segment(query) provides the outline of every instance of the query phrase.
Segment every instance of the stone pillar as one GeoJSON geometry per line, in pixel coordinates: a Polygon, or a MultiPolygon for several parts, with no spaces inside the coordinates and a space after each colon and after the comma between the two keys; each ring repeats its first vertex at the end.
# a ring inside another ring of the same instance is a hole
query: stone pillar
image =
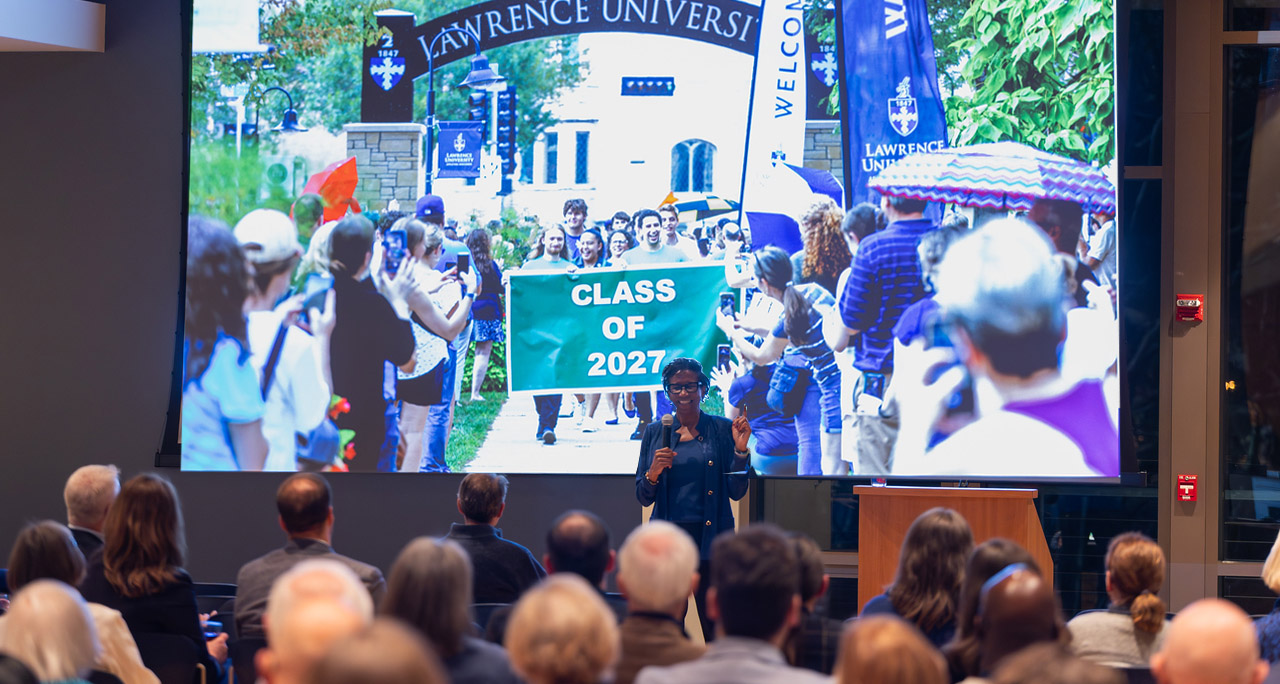
{"type": "Polygon", "coordinates": [[[398,200],[402,211],[412,211],[418,198],[425,192],[424,161],[422,157],[423,141],[426,131],[425,125],[416,123],[350,123],[343,127],[348,155],[356,157],[359,181],[355,196],[364,208],[379,211],[385,209],[392,198],[398,200]]]}
{"type": "Polygon", "coordinates": [[[828,122],[806,122],[803,167],[828,170],[843,184],[843,145],[838,123],[834,121],[828,122]]]}

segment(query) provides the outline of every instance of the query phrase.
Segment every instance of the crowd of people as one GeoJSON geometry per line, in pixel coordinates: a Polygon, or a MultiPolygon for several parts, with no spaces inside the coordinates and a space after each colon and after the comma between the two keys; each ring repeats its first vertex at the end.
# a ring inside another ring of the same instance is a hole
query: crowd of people
{"type": "MultiPolygon", "coordinates": [[[[731,344],[711,376],[729,418],[745,415],[753,429],[751,464],[767,475],[1118,476],[1119,468],[1115,226],[1108,216],[1085,216],[1078,203],[1041,199],[1022,216],[997,218],[975,228],[954,208],[938,223],[925,201],[889,196],[843,211],[830,197],[816,196],[798,220],[803,248],[793,254],[752,240],[750,225],[726,216],[685,223],[672,203],[592,221],[583,199],[566,200],[561,221],[539,223],[519,270],[527,272],[699,263],[723,266],[727,285],[740,293],[736,305],[707,311],[731,344]],[[1025,445],[1035,443],[1038,458],[1024,459],[1025,445]]],[[[231,229],[197,216],[189,223],[182,438],[184,467],[199,470],[305,470],[334,465],[352,470],[447,472],[444,455],[469,348],[475,346],[470,398],[477,402],[492,348],[508,336],[502,299],[509,285],[487,228],[477,226],[459,237],[440,197],[426,194],[411,213],[353,214],[320,226],[267,209],[250,211],[231,229]],[[338,441],[350,443],[335,457],[338,441]]],[[[636,420],[632,440],[674,407],[664,394],[645,391],[566,395],[550,389],[535,397],[537,442],[554,445],[561,416],[577,414],[576,427],[588,433],[619,422],[621,412],[636,420]]]]}
{"type": "MultiPolygon", "coordinates": [[[[1280,609],[1255,623],[1233,604],[1217,599],[1197,600],[1170,618],[1160,597],[1166,564],[1158,544],[1136,532],[1112,537],[1105,557],[1108,607],[1064,619],[1057,597],[1029,552],[1005,538],[976,541],[964,517],[939,507],[923,512],[905,533],[893,582],[846,622],[831,619],[824,597],[831,586],[817,544],[807,536],[762,523],[718,532],[703,560],[694,538],[680,525],[657,519],[633,529],[615,550],[606,523],[589,511],[568,510],[550,524],[541,557],[500,533],[508,484],[501,475],[471,473],[461,481],[456,504],[463,520],[443,536],[410,539],[386,573],[334,549],[335,504],[327,481],[316,473],[295,473],[282,481],[275,496],[284,547],[244,563],[225,614],[200,614],[192,577],[183,569],[185,542],[177,491],[162,476],[144,472],[121,485],[115,467],[91,465],[76,470],[66,484],[67,524],[44,519],[22,529],[9,555],[6,579],[13,600],[0,603],[0,682],[158,682],[156,639],[168,639],[167,668],[184,649],[214,683],[234,671],[237,680],[291,683],[415,682],[569,684],[815,682],[850,684],[1119,684],[1144,678],[1164,684],[1257,684],[1271,680],[1280,609]],[[701,588],[707,595],[697,622],[686,614],[701,588]],[[612,573],[619,592],[606,591],[612,573]]],[[[1269,586],[1280,590],[1280,538],[1263,572],[1269,586]]]]}

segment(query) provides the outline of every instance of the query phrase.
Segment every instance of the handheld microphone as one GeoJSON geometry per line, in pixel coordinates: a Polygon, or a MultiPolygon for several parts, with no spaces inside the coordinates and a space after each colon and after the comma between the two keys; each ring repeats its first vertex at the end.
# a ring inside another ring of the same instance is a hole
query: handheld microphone
{"type": "Polygon", "coordinates": [[[661,420],[663,428],[663,439],[662,443],[664,448],[673,448],[673,417],[670,413],[662,416],[661,420]]]}

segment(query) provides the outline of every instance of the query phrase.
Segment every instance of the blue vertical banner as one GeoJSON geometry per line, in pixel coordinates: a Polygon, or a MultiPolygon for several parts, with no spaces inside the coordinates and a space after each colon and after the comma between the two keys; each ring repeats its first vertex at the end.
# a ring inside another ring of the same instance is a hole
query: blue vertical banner
{"type": "Polygon", "coordinates": [[[867,181],[891,163],[911,153],[939,151],[947,146],[945,114],[938,84],[936,63],[926,0],[837,0],[841,77],[841,122],[844,133],[846,196],[850,205],[865,201],[878,202],[878,193],[867,189],[867,181]]]}
{"type": "Polygon", "coordinates": [[[438,153],[436,178],[477,178],[480,174],[482,139],[482,122],[463,122],[441,121],[438,125],[438,153]]]}

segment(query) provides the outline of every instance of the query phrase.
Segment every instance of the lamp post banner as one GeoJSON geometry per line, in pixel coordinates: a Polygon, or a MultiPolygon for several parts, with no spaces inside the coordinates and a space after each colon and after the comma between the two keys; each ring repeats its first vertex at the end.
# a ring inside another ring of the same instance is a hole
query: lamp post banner
{"type": "Polygon", "coordinates": [[[714,322],[720,293],[727,288],[722,264],[681,266],[633,267],[625,269],[581,269],[576,272],[550,271],[511,274],[507,300],[508,337],[507,363],[508,390],[513,394],[550,394],[566,392],[628,391],[661,388],[661,368],[677,357],[692,357],[709,369],[716,361],[717,345],[728,342],[714,322]]]}
{"type": "Polygon", "coordinates": [[[479,178],[480,172],[482,137],[482,122],[464,122],[442,121],[439,125],[438,143],[437,178],[479,178]]]}

